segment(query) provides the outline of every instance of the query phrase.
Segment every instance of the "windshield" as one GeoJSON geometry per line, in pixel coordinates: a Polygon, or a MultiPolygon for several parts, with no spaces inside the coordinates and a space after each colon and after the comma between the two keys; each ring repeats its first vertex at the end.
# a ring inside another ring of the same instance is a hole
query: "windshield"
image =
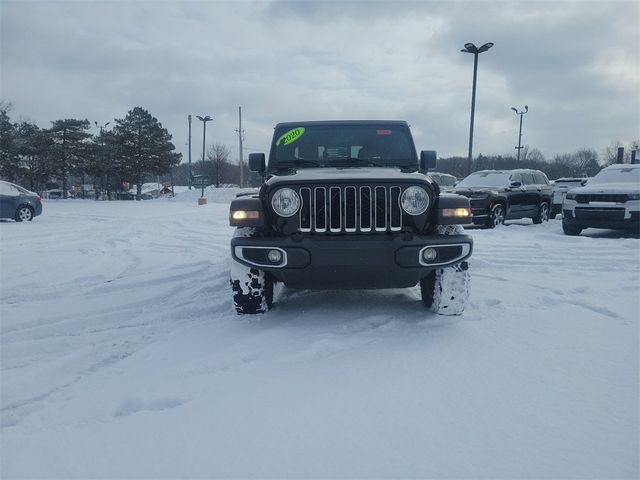
{"type": "Polygon", "coordinates": [[[510,177],[508,173],[496,172],[479,172],[470,175],[461,181],[456,187],[475,187],[479,186],[488,187],[501,187],[509,185],[509,179],[510,177]]]}
{"type": "Polygon", "coordinates": [[[353,165],[398,166],[417,168],[418,164],[414,146],[407,125],[386,125],[382,124],[366,125],[309,125],[302,124],[298,127],[285,126],[276,128],[268,167],[272,169],[294,166],[306,166],[317,167],[353,165]]]}
{"type": "Polygon", "coordinates": [[[631,183],[640,184],[640,168],[631,166],[627,168],[606,168],[602,170],[594,177],[588,183],[631,183]]]}

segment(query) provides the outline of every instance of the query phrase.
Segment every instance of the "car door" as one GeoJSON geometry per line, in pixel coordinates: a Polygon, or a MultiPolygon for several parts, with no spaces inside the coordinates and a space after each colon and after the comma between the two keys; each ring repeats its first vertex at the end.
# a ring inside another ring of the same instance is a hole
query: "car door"
{"type": "Polygon", "coordinates": [[[510,182],[520,182],[523,186],[510,188],[506,192],[507,202],[507,217],[519,217],[521,214],[525,200],[526,192],[526,188],[522,182],[523,181],[520,173],[515,173],[510,176],[510,182]]]}
{"type": "Polygon", "coordinates": [[[542,201],[546,202],[549,207],[551,206],[552,190],[547,178],[545,174],[541,172],[535,172],[534,177],[539,194],[538,199],[538,206],[542,201]]]}
{"type": "Polygon", "coordinates": [[[525,193],[522,206],[523,207],[522,212],[523,215],[531,215],[537,212],[538,204],[539,206],[540,193],[533,174],[528,172],[522,172],[521,175],[523,179],[523,184],[525,188],[525,193]]]}
{"type": "Polygon", "coordinates": [[[17,202],[19,198],[20,192],[14,187],[10,184],[5,182],[0,182],[0,218],[13,218],[17,207],[17,202]]]}

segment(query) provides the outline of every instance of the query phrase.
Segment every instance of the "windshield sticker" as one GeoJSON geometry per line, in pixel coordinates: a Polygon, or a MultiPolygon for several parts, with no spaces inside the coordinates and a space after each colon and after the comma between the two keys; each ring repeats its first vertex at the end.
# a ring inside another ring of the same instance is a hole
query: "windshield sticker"
{"type": "Polygon", "coordinates": [[[285,145],[289,145],[297,140],[303,135],[305,131],[305,127],[297,127],[286,132],[281,136],[277,139],[276,146],[285,145]]]}

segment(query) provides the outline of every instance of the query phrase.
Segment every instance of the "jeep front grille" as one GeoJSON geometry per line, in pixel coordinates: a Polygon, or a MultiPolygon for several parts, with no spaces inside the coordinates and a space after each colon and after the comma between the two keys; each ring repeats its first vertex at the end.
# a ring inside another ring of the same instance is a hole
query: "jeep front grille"
{"type": "Polygon", "coordinates": [[[400,205],[401,186],[323,186],[321,187],[303,187],[299,189],[302,204],[299,215],[299,232],[336,233],[377,232],[400,231],[402,227],[402,213],[400,205]]]}

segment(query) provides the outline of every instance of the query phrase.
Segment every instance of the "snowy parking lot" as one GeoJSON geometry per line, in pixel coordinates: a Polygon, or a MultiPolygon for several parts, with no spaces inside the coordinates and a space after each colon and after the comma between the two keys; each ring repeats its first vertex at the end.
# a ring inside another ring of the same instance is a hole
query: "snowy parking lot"
{"type": "Polygon", "coordinates": [[[44,214],[30,223],[0,222],[1,414],[0,477],[5,478],[387,477],[630,478],[639,476],[639,388],[640,240],[637,235],[589,229],[579,237],[563,236],[559,219],[538,226],[526,221],[489,230],[469,230],[475,240],[470,304],[462,317],[439,317],[423,309],[417,289],[374,291],[280,291],[273,311],[255,318],[237,317],[230,304],[228,198],[218,198],[219,202],[198,207],[194,201],[160,200],[141,202],[45,201],[44,214]]]}

